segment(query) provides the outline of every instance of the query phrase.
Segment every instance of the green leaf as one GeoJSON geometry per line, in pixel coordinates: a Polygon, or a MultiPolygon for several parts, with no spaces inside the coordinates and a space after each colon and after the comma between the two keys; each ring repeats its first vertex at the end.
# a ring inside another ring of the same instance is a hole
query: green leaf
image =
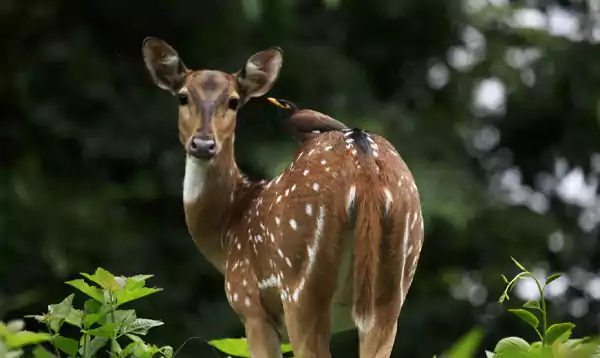
{"type": "Polygon", "coordinates": [[[141,343],[135,342],[131,342],[123,349],[119,356],[125,358],[130,356],[137,348],[137,346],[141,343]]]}
{"type": "Polygon", "coordinates": [[[151,328],[160,326],[164,324],[162,321],[148,319],[137,318],[123,329],[123,332],[132,334],[141,335],[146,335],[151,328]]]}
{"type": "Polygon", "coordinates": [[[32,318],[38,321],[39,322],[45,323],[47,320],[47,314],[44,314],[40,315],[26,315],[23,317],[28,318],[32,318]]]}
{"type": "Polygon", "coordinates": [[[111,339],[111,352],[113,352],[115,354],[120,355],[120,354],[122,350],[121,346],[119,344],[115,338],[111,339]]]}
{"type": "MultiPolygon", "coordinates": [[[[550,326],[547,330],[544,337],[547,344],[551,344],[564,334],[568,333],[569,336],[571,332],[575,325],[567,322],[568,323],[558,323],[550,326]]],[[[567,336],[565,340],[569,338],[567,336]]]]}
{"type": "Polygon", "coordinates": [[[562,276],[562,273],[557,273],[550,275],[546,280],[545,286],[546,284],[546,286],[557,279],[562,276]]]}
{"type": "Polygon", "coordinates": [[[13,333],[18,332],[23,330],[25,326],[25,322],[21,319],[16,319],[7,322],[5,328],[6,326],[7,330],[13,333]]]}
{"type": "Polygon", "coordinates": [[[88,284],[82,279],[78,279],[69,281],[65,283],[79,290],[90,297],[99,302],[102,303],[104,302],[104,296],[102,290],[97,287],[93,287],[88,284]]]}
{"type": "Polygon", "coordinates": [[[208,341],[209,344],[217,349],[223,353],[238,357],[250,357],[250,356],[246,339],[242,338],[237,339],[228,339],[214,340],[208,341]]]}
{"type": "Polygon", "coordinates": [[[101,312],[103,307],[101,302],[97,301],[93,299],[88,299],[84,304],[84,314],[99,313],[101,312]]]}
{"type": "Polygon", "coordinates": [[[136,349],[133,354],[134,357],[139,358],[151,358],[152,356],[151,352],[148,350],[146,346],[142,345],[138,345],[136,348],[136,349]]]}
{"type": "Polygon", "coordinates": [[[49,334],[45,333],[41,333],[26,331],[21,331],[9,335],[4,338],[7,345],[9,349],[15,349],[20,348],[24,346],[37,344],[48,341],[52,338],[49,334]]]}
{"type": "Polygon", "coordinates": [[[84,328],[89,328],[95,323],[103,317],[99,314],[87,314],[89,315],[85,315],[82,321],[84,328]]]}
{"type": "Polygon", "coordinates": [[[71,325],[81,328],[82,326],[83,311],[75,309],[71,309],[71,310],[65,319],[65,323],[66,322],[71,325]]]}
{"type": "Polygon", "coordinates": [[[11,350],[4,354],[3,358],[19,358],[23,356],[24,351],[21,349],[17,350],[11,350]]]}
{"type": "Polygon", "coordinates": [[[98,351],[106,345],[108,341],[108,339],[104,337],[95,337],[90,342],[87,354],[90,357],[95,357],[98,351]]]}
{"type": "Polygon", "coordinates": [[[117,307],[127,302],[135,300],[149,295],[158,292],[163,289],[141,287],[133,289],[127,289],[127,286],[125,289],[114,292],[115,299],[116,297],[117,307]]]}
{"type": "Polygon", "coordinates": [[[105,307],[99,302],[93,299],[88,299],[84,304],[84,312],[82,321],[83,327],[87,329],[91,327],[95,323],[101,319],[110,309],[109,307],[105,307]]]}
{"type": "Polygon", "coordinates": [[[538,300],[529,300],[522,306],[525,308],[533,309],[542,311],[541,310],[540,304],[538,300]]]}
{"type": "Polygon", "coordinates": [[[463,336],[452,346],[447,355],[450,358],[469,358],[474,357],[477,349],[480,344],[483,337],[483,330],[479,329],[473,329],[463,336]]]}
{"type": "Polygon", "coordinates": [[[160,352],[160,349],[156,346],[152,344],[147,343],[143,343],[138,345],[136,350],[134,354],[134,356],[139,357],[147,357],[149,358],[160,352]]]}
{"type": "Polygon", "coordinates": [[[144,341],[139,337],[133,334],[126,334],[126,336],[130,338],[132,341],[137,343],[144,344],[144,341]]]}
{"type": "Polygon", "coordinates": [[[162,353],[164,357],[169,358],[171,358],[173,355],[173,348],[170,346],[164,346],[160,348],[160,352],[162,353]]]}
{"type": "Polygon", "coordinates": [[[87,333],[96,337],[111,338],[116,336],[119,325],[119,323],[109,323],[93,329],[87,331],[87,333]]]}
{"type": "Polygon", "coordinates": [[[514,314],[522,320],[529,324],[531,326],[536,329],[539,325],[539,321],[537,317],[530,312],[522,309],[509,309],[508,311],[514,314]]]}
{"type": "Polygon", "coordinates": [[[543,342],[539,341],[538,341],[531,343],[531,347],[532,349],[536,349],[542,347],[543,347],[543,342]]]}
{"type": "Polygon", "coordinates": [[[38,346],[34,348],[32,353],[33,353],[34,358],[56,358],[53,354],[48,351],[48,350],[41,346],[38,346]]]}
{"type": "Polygon", "coordinates": [[[578,340],[570,340],[564,343],[564,345],[570,347],[572,351],[577,353],[576,357],[587,358],[596,358],[600,357],[600,337],[594,339],[578,340]],[[576,341],[578,342],[571,342],[576,341]]]}
{"type": "Polygon", "coordinates": [[[60,336],[55,336],[52,341],[52,344],[57,348],[71,357],[74,357],[78,351],[79,345],[77,341],[73,339],[60,336]]]}
{"type": "Polygon", "coordinates": [[[509,296],[507,292],[504,292],[500,297],[498,301],[500,304],[504,303],[505,300],[509,300],[509,296]]]}
{"type": "Polygon", "coordinates": [[[294,351],[291,345],[292,344],[281,344],[280,348],[281,352],[285,354],[286,353],[294,351]]]}
{"type": "MultiPolygon", "coordinates": [[[[0,357],[6,356],[8,352],[8,347],[7,349],[6,345],[2,339],[0,339],[0,357]]],[[[2,326],[2,322],[0,320],[0,326],[2,326]]],[[[0,333],[0,337],[3,337],[2,333],[1,335],[0,333]]]]}
{"type": "Polygon", "coordinates": [[[114,317],[114,321],[119,324],[120,330],[119,334],[127,333],[127,327],[131,325],[134,321],[136,319],[136,315],[135,310],[117,310],[112,313],[114,317]]]}
{"type": "Polygon", "coordinates": [[[504,282],[507,284],[509,283],[509,281],[505,275],[501,274],[501,278],[502,277],[504,282]]]}
{"type": "Polygon", "coordinates": [[[153,277],[155,275],[149,274],[138,274],[140,275],[136,275],[126,278],[127,280],[131,280],[135,281],[144,282],[148,279],[153,277]]]}
{"type": "Polygon", "coordinates": [[[510,357],[511,354],[516,354],[526,352],[530,349],[530,345],[523,339],[519,337],[507,337],[500,340],[495,347],[494,352],[498,355],[502,355],[502,357],[510,357]]]}
{"type": "Polygon", "coordinates": [[[515,258],[511,257],[511,258],[518,268],[522,270],[523,271],[528,271],[523,265],[518,262],[515,258]]]}
{"type": "Polygon", "coordinates": [[[120,287],[115,279],[114,275],[108,271],[100,267],[96,269],[95,274],[91,275],[86,273],[81,273],[81,275],[96,283],[101,287],[109,291],[114,291],[119,289],[120,287]]]}
{"type": "Polygon", "coordinates": [[[69,314],[73,308],[72,303],[75,294],[71,294],[64,299],[64,300],[57,304],[49,305],[48,308],[48,316],[51,318],[66,319],[69,314]]]}

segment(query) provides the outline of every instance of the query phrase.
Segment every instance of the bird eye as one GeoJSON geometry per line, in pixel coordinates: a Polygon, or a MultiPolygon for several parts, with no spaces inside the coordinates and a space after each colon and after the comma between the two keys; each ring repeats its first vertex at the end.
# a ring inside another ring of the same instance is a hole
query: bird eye
{"type": "Polygon", "coordinates": [[[178,101],[180,106],[186,106],[188,103],[188,97],[187,93],[180,93],[176,96],[178,97],[178,101]]]}
{"type": "Polygon", "coordinates": [[[229,99],[229,101],[228,105],[229,109],[234,110],[234,111],[238,109],[239,101],[239,99],[233,97],[229,99]]]}

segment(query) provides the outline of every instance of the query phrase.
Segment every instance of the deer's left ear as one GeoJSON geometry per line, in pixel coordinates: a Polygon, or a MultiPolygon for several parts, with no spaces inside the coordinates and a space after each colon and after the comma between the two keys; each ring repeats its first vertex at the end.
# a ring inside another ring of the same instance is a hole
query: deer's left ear
{"type": "Polygon", "coordinates": [[[279,48],[274,48],[256,53],[248,59],[244,67],[237,75],[237,79],[238,91],[243,100],[246,101],[253,97],[260,97],[267,93],[275,83],[282,65],[283,57],[283,51],[279,48]]]}

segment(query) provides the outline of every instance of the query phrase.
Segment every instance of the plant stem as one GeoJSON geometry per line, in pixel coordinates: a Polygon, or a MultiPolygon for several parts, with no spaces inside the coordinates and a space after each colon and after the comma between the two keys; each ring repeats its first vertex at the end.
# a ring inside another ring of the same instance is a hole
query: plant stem
{"type": "MultiPolygon", "coordinates": [[[[51,343],[55,351],[57,358],[60,358],[60,354],[58,349],[51,340],[50,344],[51,343]]],[[[47,323],[46,326],[47,329],[49,334],[54,337],[54,336],[51,331],[50,327],[47,323]]]]}
{"type": "MultiPolygon", "coordinates": [[[[109,305],[110,305],[110,309],[111,323],[114,324],[115,322],[114,309],[115,311],[114,301],[114,297],[111,291],[109,291],[109,296],[110,300],[109,305]]],[[[113,339],[116,340],[116,332],[113,331],[113,336],[109,343],[110,347],[110,356],[115,356],[114,349],[114,345],[112,341],[113,339]]]]}
{"type": "Polygon", "coordinates": [[[88,351],[89,339],[89,335],[86,331],[86,333],[84,333],[84,340],[83,353],[83,357],[86,358],[88,357],[88,351]]]}
{"type": "Polygon", "coordinates": [[[544,339],[542,335],[538,329],[536,328],[534,328],[536,332],[540,338],[540,340],[542,340],[543,342],[544,339]]]}
{"type": "Polygon", "coordinates": [[[529,272],[527,272],[533,279],[535,282],[537,286],[540,293],[541,304],[542,318],[543,326],[542,324],[543,332],[542,342],[544,346],[546,343],[545,337],[546,337],[547,324],[546,309],[546,304],[544,294],[544,290],[541,286],[539,282],[535,277],[534,275],[529,272]]]}

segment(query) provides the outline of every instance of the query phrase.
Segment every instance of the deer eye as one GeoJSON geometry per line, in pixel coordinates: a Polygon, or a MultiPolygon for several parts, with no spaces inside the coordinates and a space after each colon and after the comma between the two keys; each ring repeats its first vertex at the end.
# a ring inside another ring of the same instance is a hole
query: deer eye
{"type": "Polygon", "coordinates": [[[234,111],[238,109],[239,101],[239,99],[233,97],[229,99],[228,105],[229,109],[234,110],[234,111]]]}
{"type": "Polygon", "coordinates": [[[188,103],[188,97],[187,93],[178,93],[177,98],[178,96],[178,101],[180,106],[186,106],[188,103]]]}

